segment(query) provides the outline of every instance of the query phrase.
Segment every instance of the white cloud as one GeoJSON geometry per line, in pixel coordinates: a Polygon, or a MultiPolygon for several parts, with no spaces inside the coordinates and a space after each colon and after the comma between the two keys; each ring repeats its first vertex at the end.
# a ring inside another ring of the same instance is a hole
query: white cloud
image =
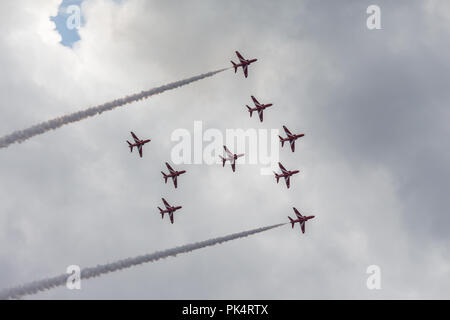
{"type": "MultiPolygon", "coordinates": [[[[392,51],[382,51],[396,44],[387,31],[375,41],[390,43],[372,54],[364,31],[353,26],[358,21],[357,8],[349,6],[325,22],[323,8],[311,1],[300,7],[295,1],[281,7],[268,2],[231,3],[192,1],[188,7],[153,1],[116,2],[99,0],[82,3],[86,23],[73,50],[63,47],[49,17],[56,14],[59,1],[17,3],[11,1],[0,4],[6,37],[0,39],[1,70],[0,91],[5,100],[0,107],[1,135],[48,119],[172,81],[227,66],[236,49],[259,59],[247,79],[230,71],[200,82],[38,137],[0,152],[0,244],[0,282],[3,288],[63,272],[72,263],[83,267],[287,220],[293,207],[316,215],[303,235],[287,226],[254,237],[86,282],[80,292],[58,289],[31,298],[287,298],[368,298],[447,297],[449,292],[434,285],[437,280],[447,286],[448,256],[439,244],[432,252],[422,251],[420,261],[415,252],[417,245],[434,246],[434,240],[424,243],[416,239],[404,208],[409,208],[403,178],[390,150],[402,147],[405,136],[401,130],[405,113],[402,108],[398,117],[392,117],[396,135],[378,141],[372,140],[370,121],[385,121],[362,103],[367,98],[364,53],[371,62],[390,58],[392,51]],[[176,128],[192,128],[194,120],[202,120],[207,127],[228,128],[281,128],[282,124],[306,134],[293,155],[287,148],[281,150],[282,163],[302,170],[290,190],[259,173],[259,166],[240,166],[233,175],[229,167],[188,166],[177,190],[163,183],[160,172],[171,153],[170,133],[176,128]],[[249,118],[245,106],[251,94],[274,103],[261,125],[249,118]],[[151,138],[143,159],[129,153],[125,143],[131,129],[151,138]],[[156,208],[162,196],[183,207],[174,226],[161,220],[156,208]],[[383,273],[381,292],[366,290],[366,271],[369,264],[379,264],[383,273]],[[416,273],[422,276],[416,284],[409,281],[416,273]]],[[[408,67],[394,63],[391,77],[408,67]]],[[[370,83],[386,83],[383,72],[370,83]]],[[[408,33],[405,46],[415,47],[408,33]]],[[[396,82],[399,91],[409,85],[396,82]]],[[[387,122],[373,127],[382,131],[387,122]]]]}

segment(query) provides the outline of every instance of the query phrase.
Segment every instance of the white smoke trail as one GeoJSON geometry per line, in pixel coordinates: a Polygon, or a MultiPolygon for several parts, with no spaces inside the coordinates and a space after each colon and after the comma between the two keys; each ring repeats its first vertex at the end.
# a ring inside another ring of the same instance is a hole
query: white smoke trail
{"type": "MultiPolygon", "coordinates": [[[[233,234],[204,241],[177,247],[163,251],[158,251],[153,253],[125,259],[102,265],[97,265],[96,267],[86,268],[81,271],[81,279],[87,279],[100,276],[107,273],[118,271],[122,269],[129,268],[133,266],[155,261],[172,256],[197,250],[202,248],[245,237],[285,225],[287,223],[283,223],[233,234]]],[[[65,285],[69,276],[67,273],[62,275],[30,283],[20,286],[0,291],[0,300],[9,299],[16,299],[26,295],[30,295],[56,287],[65,285]]]]}
{"type": "Polygon", "coordinates": [[[203,74],[179,81],[171,83],[145,91],[96,106],[64,116],[47,121],[33,126],[23,130],[19,130],[0,138],[0,148],[5,148],[14,143],[20,143],[32,137],[60,127],[70,123],[79,121],[103,112],[112,110],[116,108],[139,100],[148,98],[153,95],[161,93],[165,91],[174,89],[211,76],[226,70],[230,68],[226,68],[203,74]]]}

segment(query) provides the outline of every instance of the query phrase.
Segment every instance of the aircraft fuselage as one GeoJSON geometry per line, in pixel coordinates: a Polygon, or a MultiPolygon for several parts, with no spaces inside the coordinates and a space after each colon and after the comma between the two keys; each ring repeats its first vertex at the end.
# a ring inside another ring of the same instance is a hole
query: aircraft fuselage
{"type": "Polygon", "coordinates": [[[136,147],[143,145],[151,141],[152,140],[148,139],[146,140],[142,140],[133,144],[131,144],[131,146],[136,147]]]}
{"type": "Polygon", "coordinates": [[[304,216],[304,217],[293,220],[293,223],[297,223],[298,221],[298,223],[305,222],[309,220],[314,218],[316,216],[304,216]]]}
{"type": "Polygon", "coordinates": [[[287,171],[289,172],[279,174],[280,177],[287,177],[291,176],[300,172],[299,170],[295,170],[293,171],[287,171]]]}
{"type": "Polygon", "coordinates": [[[175,177],[185,173],[187,171],[183,170],[181,171],[176,171],[167,175],[167,177],[175,177]]]}
{"type": "Polygon", "coordinates": [[[251,109],[255,111],[262,110],[263,110],[273,105],[274,104],[262,104],[264,105],[256,106],[254,106],[256,107],[251,109]]]}
{"type": "Polygon", "coordinates": [[[290,137],[288,135],[288,137],[281,139],[284,141],[294,141],[304,136],[304,134],[298,134],[294,135],[290,137]]]}
{"type": "Polygon", "coordinates": [[[162,210],[161,213],[172,213],[182,208],[182,206],[175,206],[177,207],[172,207],[165,209],[167,210],[162,210]]]}
{"type": "Polygon", "coordinates": [[[235,65],[238,67],[243,67],[257,61],[257,59],[253,59],[249,60],[246,60],[238,64],[235,65]]]}

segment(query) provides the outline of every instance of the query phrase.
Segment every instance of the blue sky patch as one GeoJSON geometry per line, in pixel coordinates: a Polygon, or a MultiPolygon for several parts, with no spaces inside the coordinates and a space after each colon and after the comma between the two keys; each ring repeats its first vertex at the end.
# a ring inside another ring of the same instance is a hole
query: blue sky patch
{"type": "Polygon", "coordinates": [[[80,27],[84,25],[84,19],[81,10],[81,3],[85,0],[63,0],[61,4],[58,9],[58,15],[49,18],[55,23],[56,29],[61,36],[62,37],[61,44],[68,47],[72,47],[74,43],[80,40],[80,37],[78,31],[80,27]]]}

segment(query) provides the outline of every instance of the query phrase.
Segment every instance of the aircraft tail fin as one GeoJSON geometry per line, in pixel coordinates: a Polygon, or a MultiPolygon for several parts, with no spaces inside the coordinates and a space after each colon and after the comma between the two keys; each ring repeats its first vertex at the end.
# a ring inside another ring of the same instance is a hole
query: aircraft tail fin
{"type": "Polygon", "coordinates": [[[294,223],[295,223],[293,219],[292,218],[288,216],[289,219],[292,226],[293,229],[294,227],[294,223]]]}
{"type": "Polygon", "coordinates": [[[237,64],[232,61],[230,62],[234,65],[233,66],[236,74],[237,71],[237,67],[238,68],[237,64]]]}
{"type": "Polygon", "coordinates": [[[131,153],[133,150],[133,146],[128,140],[127,142],[129,146],[130,150],[131,153]]]}
{"type": "Polygon", "coordinates": [[[164,218],[164,214],[163,210],[159,207],[158,208],[162,217],[162,220],[164,218]]]}
{"type": "Polygon", "coordinates": [[[219,156],[222,160],[223,168],[225,165],[226,159],[223,157],[219,155],[219,156]]]}
{"type": "Polygon", "coordinates": [[[247,107],[249,112],[250,112],[250,117],[252,117],[252,113],[253,111],[247,104],[246,107],[247,107]]]}
{"type": "Polygon", "coordinates": [[[280,176],[275,172],[272,172],[276,175],[275,176],[277,183],[279,183],[280,176]]]}
{"type": "Polygon", "coordinates": [[[165,182],[166,184],[167,182],[168,176],[163,172],[161,171],[162,174],[164,178],[165,182]]]}
{"type": "Polygon", "coordinates": [[[280,136],[279,136],[282,147],[284,147],[284,144],[285,140],[280,136]]]}

